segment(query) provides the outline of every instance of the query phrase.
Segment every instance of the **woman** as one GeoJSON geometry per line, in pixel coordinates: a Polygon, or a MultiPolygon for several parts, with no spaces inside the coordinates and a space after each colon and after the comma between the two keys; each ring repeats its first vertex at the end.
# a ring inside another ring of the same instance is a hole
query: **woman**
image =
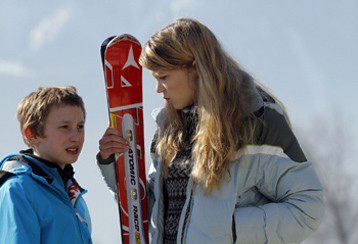
{"type": "MultiPolygon", "coordinates": [[[[166,101],[166,106],[154,115],[158,126],[152,143],[151,150],[153,162],[148,179],[148,192],[150,219],[150,235],[152,243],[296,243],[301,242],[318,227],[324,211],[322,188],[311,163],[307,161],[291,129],[283,107],[277,100],[254,82],[253,78],[239,67],[237,63],[226,54],[212,32],[198,21],[190,19],[180,19],[153,35],[144,47],[140,60],[141,65],[149,69],[157,81],[157,92],[162,94],[166,101]]],[[[97,158],[108,185],[114,185],[111,177],[104,169],[104,163],[112,162],[112,153],[127,151],[126,141],[119,136],[115,130],[109,128],[100,141],[100,152],[97,158]]]]}

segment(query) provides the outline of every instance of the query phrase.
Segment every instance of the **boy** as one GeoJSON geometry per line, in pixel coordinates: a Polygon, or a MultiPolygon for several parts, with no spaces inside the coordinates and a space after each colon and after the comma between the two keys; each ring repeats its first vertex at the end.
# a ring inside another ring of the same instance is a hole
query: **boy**
{"type": "Polygon", "coordinates": [[[82,189],[73,177],[74,173],[71,164],[77,161],[84,142],[84,127],[86,114],[83,101],[73,86],[67,87],[55,87],[41,88],[25,97],[18,106],[17,115],[20,125],[21,132],[25,143],[30,149],[5,157],[0,163],[0,243],[10,244],[15,243],[41,243],[45,244],[60,243],[92,243],[90,234],[91,230],[91,223],[89,213],[85,202],[82,196],[86,191],[82,189]]]}

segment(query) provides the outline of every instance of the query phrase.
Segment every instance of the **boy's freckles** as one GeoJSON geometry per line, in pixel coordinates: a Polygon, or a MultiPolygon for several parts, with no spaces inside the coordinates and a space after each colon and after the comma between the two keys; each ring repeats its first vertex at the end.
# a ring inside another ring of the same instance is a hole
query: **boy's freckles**
{"type": "Polygon", "coordinates": [[[44,136],[37,139],[37,142],[34,148],[35,155],[55,163],[63,168],[67,164],[75,162],[81,152],[84,141],[84,122],[85,124],[84,114],[81,108],[77,106],[62,105],[62,106],[53,107],[45,121],[44,132],[44,136]]]}

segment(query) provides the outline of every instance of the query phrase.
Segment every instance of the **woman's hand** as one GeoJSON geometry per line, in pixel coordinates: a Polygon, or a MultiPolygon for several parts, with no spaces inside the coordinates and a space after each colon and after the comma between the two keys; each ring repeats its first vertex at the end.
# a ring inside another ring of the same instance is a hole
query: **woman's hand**
{"type": "Polygon", "coordinates": [[[112,154],[119,153],[123,153],[126,151],[130,148],[129,143],[126,139],[119,135],[118,130],[115,128],[108,127],[101,139],[99,141],[99,148],[101,157],[105,160],[109,158],[112,154]]]}

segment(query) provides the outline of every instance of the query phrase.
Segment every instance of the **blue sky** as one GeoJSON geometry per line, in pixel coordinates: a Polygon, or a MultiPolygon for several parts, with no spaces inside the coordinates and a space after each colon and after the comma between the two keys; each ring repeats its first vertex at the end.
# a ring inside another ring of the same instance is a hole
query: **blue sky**
{"type": "MultiPolygon", "coordinates": [[[[117,217],[117,210],[112,197],[106,189],[95,163],[95,155],[98,149],[98,142],[107,125],[107,114],[103,75],[100,62],[99,47],[103,40],[110,36],[129,33],[137,37],[142,44],[157,31],[179,17],[194,17],[211,28],[229,54],[234,58],[259,81],[268,87],[286,106],[295,129],[304,131],[315,126],[316,118],[322,118],[327,123],[337,115],[342,117],[346,125],[345,129],[352,138],[357,136],[358,113],[355,107],[358,88],[358,46],[358,2],[353,0],[339,1],[326,0],[276,1],[243,1],[179,0],[167,1],[163,0],[99,1],[39,1],[1,0],[0,5],[0,88],[1,110],[0,130],[2,137],[0,144],[0,155],[4,155],[24,148],[15,114],[17,105],[21,98],[40,86],[61,85],[75,85],[85,101],[88,113],[86,125],[86,142],[81,156],[75,166],[77,178],[89,192],[86,197],[93,219],[93,237],[96,243],[119,243],[117,217]]],[[[150,117],[150,111],[162,104],[161,96],[154,93],[155,82],[146,69],[144,75],[144,99],[146,150],[149,151],[149,143],[155,127],[150,117]]],[[[358,158],[352,156],[353,162],[358,158]]]]}

